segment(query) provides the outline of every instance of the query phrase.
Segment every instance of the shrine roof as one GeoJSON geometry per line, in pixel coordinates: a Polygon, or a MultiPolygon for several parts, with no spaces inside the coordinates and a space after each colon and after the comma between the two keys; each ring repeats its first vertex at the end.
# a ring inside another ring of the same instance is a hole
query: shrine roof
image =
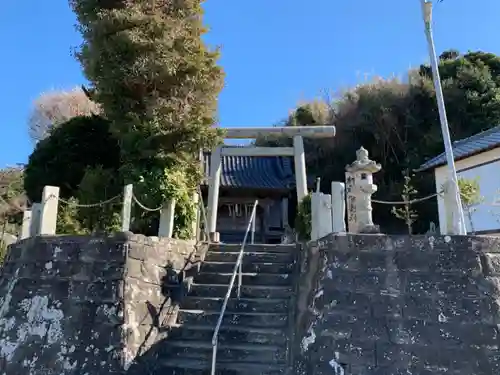
{"type": "MultiPolygon", "coordinates": [[[[500,125],[484,131],[467,138],[454,142],[452,146],[455,161],[463,159],[489,150],[495,148],[500,147],[500,125]]],[[[416,171],[423,171],[436,168],[446,164],[446,156],[444,152],[443,153],[429,160],[420,166],[420,168],[416,171]]]]}
{"type": "MultiPolygon", "coordinates": [[[[222,155],[221,187],[243,188],[264,189],[290,189],[295,187],[295,181],[293,163],[293,158],[285,156],[232,156],[222,155]]],[[[203,156],[204,176],[204,185],[206,185],[209,177],[210,156],[210,152],[205,152],[203,156]]]]}

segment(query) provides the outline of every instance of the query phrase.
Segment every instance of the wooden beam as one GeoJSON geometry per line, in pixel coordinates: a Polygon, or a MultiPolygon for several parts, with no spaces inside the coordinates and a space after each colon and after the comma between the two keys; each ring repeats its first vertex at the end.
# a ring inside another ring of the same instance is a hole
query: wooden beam
{"type": "Polygon", "coordinates": [[[252,147],[222,147],[222,156],[255,156],[259,157],[272,156],[294,156],[294,149],[291,147],[252,147]]]}
{"type": "Polygon", "coordinates": [[[294,127],[263,127],[241,128],[228,128],[224,129],[226,133],[225,138],[230,139],[254,139],[258,137],[273,136],[279,136],[289,138],[296,136],[301,136],[307,138],[327,138],[334,137],[336,132],[335,126],[298,126],[294,127]]]}

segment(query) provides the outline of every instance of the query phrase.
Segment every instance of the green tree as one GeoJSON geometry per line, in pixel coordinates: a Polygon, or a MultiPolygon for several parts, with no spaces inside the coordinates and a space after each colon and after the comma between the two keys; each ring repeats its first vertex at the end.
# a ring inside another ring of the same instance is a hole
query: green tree
{"type": "Polygon", "coordinates": [[[51,185],[60,187],[60,195],[62,199],[59,206],[58,223],[58,233],[65,234],[79,234],[105,230],[110,231],[117,229],[117,217],[120,211],[121,200],[96,207],[80,207],[81,204],[86,205],[104,201],[121,193],[123,185],[118,173],[121,165],[119,144],[110,131],[110,122],[98,116],[76,117],[52,129],[49,136],[38,142],[24,170],[24,188],[29,199],[33,202],[39,202],[44,186],[51,185]]]}
{"type": "Polygon", "coordinates": [[[23,169],[20,167],[8,167],[0,170],[0,240],[2,240],[4,234],[9,233],[15,235],[19,233],[22,223],[23,212],[26,208],[28,204],[28,200],[23,189],[23,169]]]}
{"type": "MultiPolygon", "coordinates": [[[[328,192],[331,181],[345,181],[345,165],[353,161],[357,149],[362,146],[368,150],[371,158],[382,164],[382,171],[374,176],[378,187],[377,200],[398,201],[405,182],[400,171],[417,169],[423,162],[444,151],[434,88],[430,75],[430,66],[423,65],[418,69],[410,71],[406,80],[376,78],[347,90],[332,99],[316,101],[299,106],[281,125],[285,126],[325,124],[336,125],[337,135],[333,140],[310,140],[305,142],[306,160],[309,174],[321,178],[322,190],[328,192]]],[[[440,69],[450,129],[454,140],[461,139],[500,124],[500,58],[492,53],[472,52],[462,55],[452,50],[441,55],[440,69]]],[[[435,200],[429,200],[414,206],[418,213],[418,220],[412,225],[415,232],[427,231],[429,221],[437,222],[437,208],[435,200]]],[[[401,222],[392,214],[390,206],[378,206],[374,213],[374,219],[386,233],[402,231],[401,222]]],[[[434,175],[430,173],[419,173],[413,179],[413,185],[422,197],[435,193],[434,175]]],[[[258,140],[259,144],[280,144],[286,140],[258,140]]]]}
{"type": "Polygon", "coordinates": [[[96,167],[113,170],[116,174],[120,167],[120,149],[117,141],[110,132],[110,122],[98,116],[90,117],[76,117],[53,129],[50,136],[38,142],[24,170],[24,188],[29,199],[33,202],[39,202],[44,186],[51,185],[60,187],[60,196],[67,199],[76,196],[81,182],[88,169],[96,167]]]}
{"type": "Polygon", "coordinates": [[[404,203],[401,207],[392,206],[392,212],[395,217],[401,220],[403,220],[407,228],[409,236],[412,234],[412,227],[418,216],[417,212],[410,206],[412,205],[411,201],[416,198],[417,190],[413,186],[408,172],[406,172],[404,176],[404,181],[403,188],[401,193],[401,197],[404,203]]]}
{"type": "MultiPolygon", "coordinates": [[[[181,195],[180,190],[186,187],[192,192],[201,179],[198,156],[200,148],[211,148],[221,141],[221,133],[215,126],[217,97],[223,85],[223,73],[217,65],[218,51],[209,50],[201,38],[206,31],[202,23],[202,0],[190,0],[175,2],[165,0],[147,1],[122,1],[70,0],[71,4],[77,16],[84,41],[78,55],[86,76],[93,85],[93,99],[100,104],[104,114],[112,123],[112,131],[120,141],[122,164],[120,171],[126,183],[141,184],[141,190],[147,192],[148,199],[155,207],[175,195],[181,195]],[[178,175],[179,170],[188,176],[179,179],[171,177],[172,183],[179,182],[179,186],[165,187],[162,181],[166,174],[178,175]]],[[[178,201],[179,208],[184,207],[183,211],[188,210],[190,201],[178,201]]]]}
{"type": "Polygon", "coordinates": [[[312,220],[311,203],[312,197],[309,193],[300,203],[298,208],[297,213],[295,220],[295,229],[298,236],[299,240],[304,241],[309,241],[311,238],[311,230],[312,220]]]}

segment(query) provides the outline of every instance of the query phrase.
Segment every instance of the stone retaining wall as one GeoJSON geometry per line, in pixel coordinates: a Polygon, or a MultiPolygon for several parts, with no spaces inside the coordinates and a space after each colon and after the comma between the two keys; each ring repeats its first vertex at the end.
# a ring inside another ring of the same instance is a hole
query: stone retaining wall
{"type": "Polygon", "coordinates": [[[122,233],[111,237],[69,236],[51,236],[28,239],[11,246],[0,282],[0,374],[14,374],[18,375],[121,374],[125,373],[135,359],[161,338],[162,328],[175,318],[175,294],[182,289],[185,274],[195,263],[200,249],[195,249],[194,243],[170,239],[159,240],[129,233],[122,233]]]}
{"type": "Polygon", "coordinates": [[[445,374],[449,375],[500,374],[500,358],[498,326],[500,319],[498,301],[500,294],[500,239],[481,237],[352,235],[342,236],[330,235],[307,246],[304,253],[298,299],[297,323],[298,333],[296,342],[297,374],[318,375],[334,374],[339,375],[404,375],[445,374]]]}

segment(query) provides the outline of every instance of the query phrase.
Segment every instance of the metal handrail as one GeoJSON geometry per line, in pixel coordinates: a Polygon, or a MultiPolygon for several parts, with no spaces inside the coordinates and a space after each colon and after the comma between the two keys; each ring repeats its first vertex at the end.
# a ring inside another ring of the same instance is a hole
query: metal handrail
{"type": "Polygon", "coordinates": [[[201,208],[202,215],[202,219],[204,223],[203,227],[204,229],[206,240],[209,244],[210,242],[210,237],[208,229],[208,222],[202,193],[200,186],[198,185],[199,204],[201,208]]]}
{"type": "Polygon", "coordinates": [[[212,343],[213,349],[212,358],[211,375],[215,375],[216,360],[218,343],[218,336],[219,332],[230,296],[233,288],[237,273],[238,271],[238,281],[237,298],[239,299],[241,295],[242,273],[242,262],[244,253],[244,249],[246,244],[249,233],[251,232],[251,243],[254,243],[256,211],[258,203],[258,199],[254,203],[252,211],[242,244],[228,287],[214,332],[212,339],[212,343]]]}

